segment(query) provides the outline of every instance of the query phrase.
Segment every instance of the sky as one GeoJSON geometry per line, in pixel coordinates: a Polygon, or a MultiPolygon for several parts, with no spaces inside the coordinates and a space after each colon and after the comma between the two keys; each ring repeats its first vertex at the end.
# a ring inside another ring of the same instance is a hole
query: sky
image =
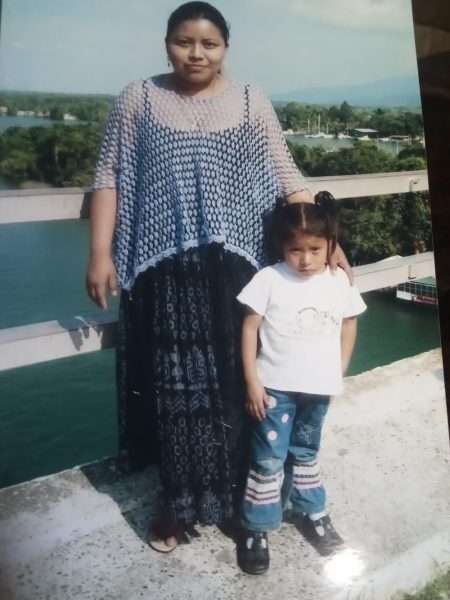
{"type": "MultiPolygon", "coordinates": [[[[223,13],[231,28],[230,48],[226,59],[225,72],[234,78],[258,85],[269,95],[302,88],[359,84],[407,75],[417,75],[417,70],[410,0],[213,0],[213,4],[223,13]]],[[[3,0],[0,46],[0,89],[65,92],[70,93],[118,93],[129,81],[168,71],[164,41],[167,18],[179,3],[166,0],[3,0]]]]}

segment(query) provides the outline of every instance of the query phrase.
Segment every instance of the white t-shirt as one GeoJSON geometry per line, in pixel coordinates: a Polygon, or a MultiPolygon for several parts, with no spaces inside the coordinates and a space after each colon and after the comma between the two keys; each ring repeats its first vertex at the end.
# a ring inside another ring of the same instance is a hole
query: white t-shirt
{"type": "Polygon", "coordinates": [[[257,375],[265,387],[278,390],[328,395],[342,393],[341,348],[340,340],[342,319],[358,315],[366,309],[366,305],[355,287],[351,287],[347,276],[340,268],[334,276],[327,267],[324,272],[308,277],[302,277],[283,262],[260,270],[238,295],[237,299],[263,317],[259,332],[261,345],[257,359],[257,375]]]}

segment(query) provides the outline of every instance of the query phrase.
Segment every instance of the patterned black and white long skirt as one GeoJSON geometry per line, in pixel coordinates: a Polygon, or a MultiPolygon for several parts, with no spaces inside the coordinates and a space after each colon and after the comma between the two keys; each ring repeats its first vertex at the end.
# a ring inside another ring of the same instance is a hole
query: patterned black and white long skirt
{"type": "Polygon", "coordinates": [[[248,261],[216,244],[194,248],[166,259],[139,275],[130,293],[124,291],[121,297],[117,359],[120,458],[125,467],[132,470],[157,462],[170,513],[178,522],[211,524],[218,523],[233,515],[232,489],[246,472],[245,437],[242,433],[245,417],[245,396],[240,357],[240,329],[243,309],[234,298],[253,275],[256,270],[248,261]]]}

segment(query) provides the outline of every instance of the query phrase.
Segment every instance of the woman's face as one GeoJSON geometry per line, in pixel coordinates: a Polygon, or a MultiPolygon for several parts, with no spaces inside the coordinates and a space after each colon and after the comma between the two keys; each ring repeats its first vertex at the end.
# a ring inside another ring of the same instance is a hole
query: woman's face
{"type": "Polygon", "coordinates": [[[193,84],[202,84],[212,81],[221,68],[227,49],[220,30],[210,21],[206,19],[198,19],[183,21],[166,41],[166,47],[169,58],[176,74],[186,82],[193,84]]]}

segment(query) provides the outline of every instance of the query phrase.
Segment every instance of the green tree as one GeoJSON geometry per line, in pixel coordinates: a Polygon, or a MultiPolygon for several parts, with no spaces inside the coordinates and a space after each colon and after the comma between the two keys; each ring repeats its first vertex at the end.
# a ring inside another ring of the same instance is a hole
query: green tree
{"type": "Polygon", "coordinates": [[[427,168],[426,159],[416,156],[409,156],[409,157],[398,159],[394,162],[393,169],[396,171],[404,171],[423,170],[427,168]]]}
{"type": "Polygon", "coordinates": [[[420,144],[414,144],[407,146],[400,151],[397,156],[399,160],[411,157],[417,157],[422,158],[426,161],[426,155],[425,148],[420,144]]]}
{"type": "Polygon", "coordinates": [[[62,121],[64,117],[64,111],[61,107],[57,106],[52,106],[50,109],[50,119],[57,121],[62,121]]]}
{"type": "Polygon", "coordinates": [[[408,255],[432,249],[431,220],[427,193],[411,193],[409,194],[371,198],[351,199],[340,200],[337,204],[340,224],[340,242],[352,264],[355,265],[378,261],[393,255],[408,255]]]}
{"type": "Polygon", "coordinates": [[[340,241],[350,261],[354,265],[362,264],[379,260],[395,254],[397,249],[395,241],[392,236],[391,229],[396,224],[400,217],[396,208],[396,204],[391,198],[381,197],[376,199],[372,198],[342,200],[337,203],[340,223],[340,241]]]}
{"type": "Polygon", "coordinates": [[[290,102],[283,108],[283,112],[286,128],[290,128],[295,131],[301,129],[302,124],[305,120],[307,112],[303,106],[296,102],[290,102]]]}
{"type": "Polygon", "coordinates": [[[345,101],[341,104],[340,109],[340,119],[345,123],[349,122],[352,119],[353,115],[353,110],[349,104],[345,101]]]}
{"type": "Polygon", "coordinates": [[[432,249],[432,240],[431,217],[428,194],[422,192],[420,193],[409,193],[401,195],[399,199],[401,217],[396,230],[393,234],[397,242],[400,254],[407,255],[423,252],[432,249]]]}
{"type": "Polygon", "coordinates": [[[0,175],[16,183],[22,183],[29,179],[45,182],[51,185],[60,186],[87,186],[91,181],[95,166],[103,129],[99,124],[79,125],[67,125],[59,124],[51,127],[10,128],[0,136],[0,175]]]}
{"type": "Polygon", "coordinates": [[[8,157],[1,161],[0,166],[0,175],[6,179],[17,184],[21,183],[30,178],[30,173],[35,172],[35,156],[31,153],[17,149],[15,149],[10,152],[8,157]]]}
{"type": "Polygon", "coordinates": [[[355,143],[354,147],[342,149],[337,152],[323,153],[310,168],[310,176],[316,176],[360,174],[382,172],[390,172],[393,162],[390,156],[369,143],[355,143]]]}
{"type": "Polygon", "coordinates": [[[328,110],[328,118],[332,121],[337,121],[341,120],[341,112],[339,108],[333,105],[328,110]]]}

